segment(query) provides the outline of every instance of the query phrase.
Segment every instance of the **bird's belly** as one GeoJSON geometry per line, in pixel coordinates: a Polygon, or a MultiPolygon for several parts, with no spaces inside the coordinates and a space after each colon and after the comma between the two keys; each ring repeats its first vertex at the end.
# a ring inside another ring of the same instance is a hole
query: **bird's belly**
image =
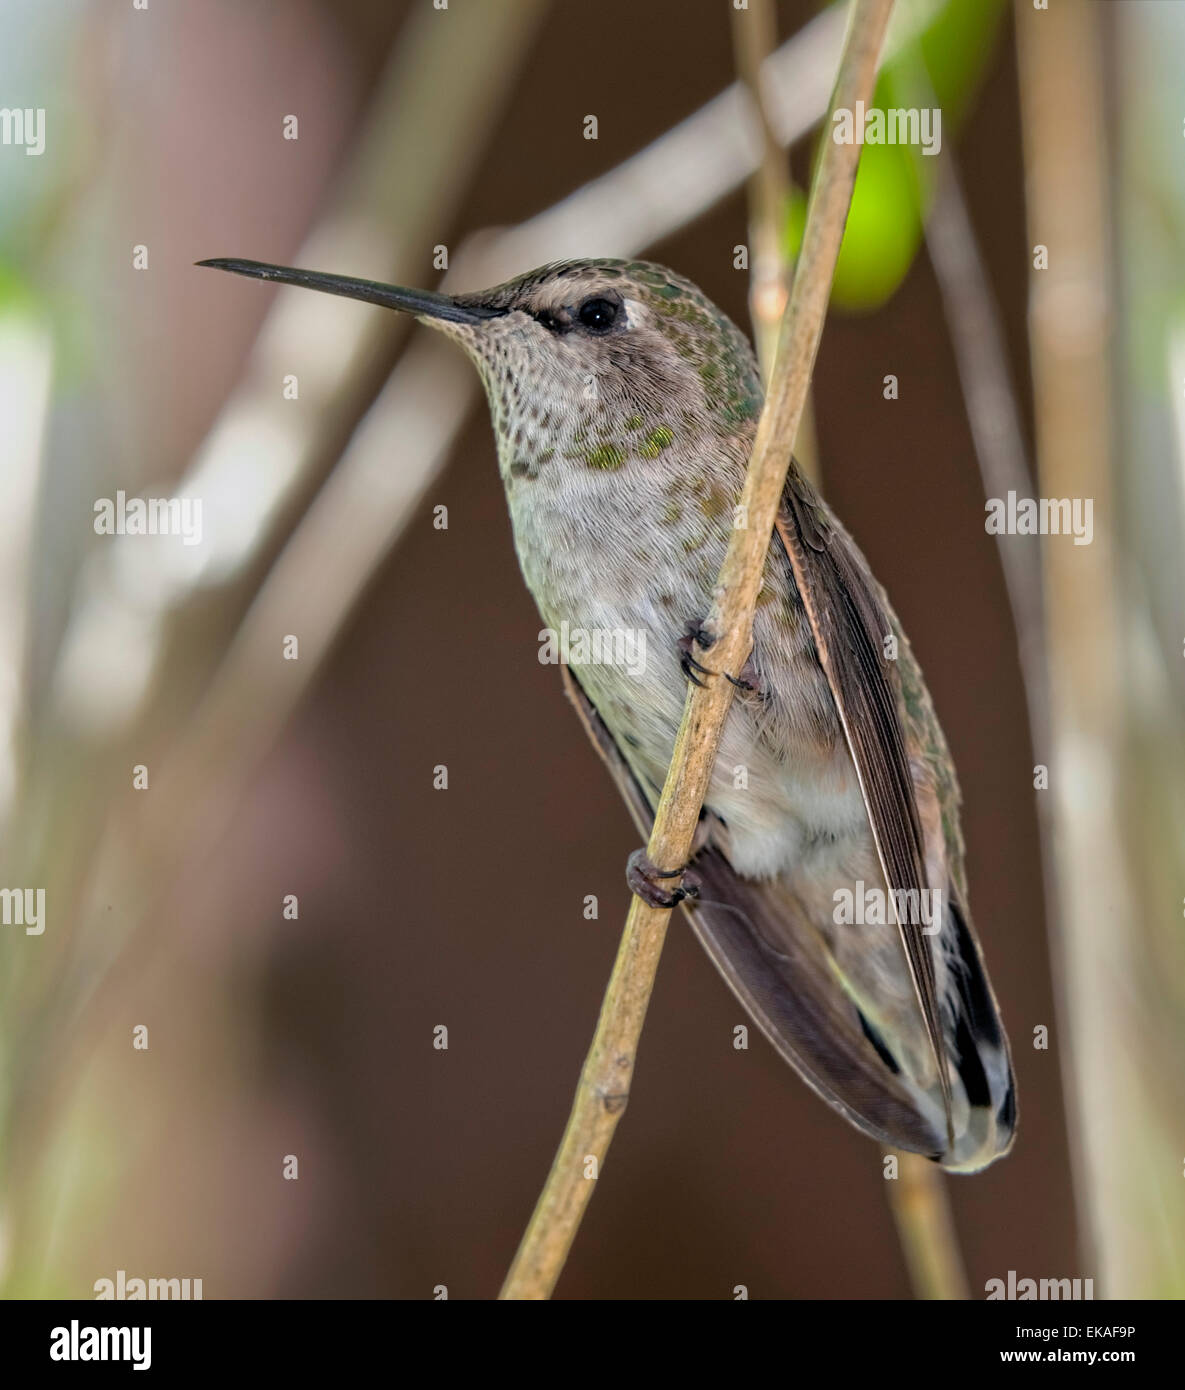
{"type": "MultiPolygon", "coordinates": [[[[516,545],[525,578],[548,628],[567,638],[561,650],[653,806],[659,800],[684,706],[688,684],[680,664],[679,642],[690,622],[706,618],[727,535],[691,555],[656,549],[642,566],[633,547],[592,553],[578,532],[563,533],[570,510],[545,507],[536,482],[528,493],[511,498],[516,545]]],[[[727,852],[736,872],[752,878],[807,871],[825,873],[859,857],[871,838],[858,782],[794,587],[788,559],[772,550],[765,586],[775,600],[759,606],[754,623],[755,652],[764,694],[737,693],[730,708],[705,805],[727,828],[727,852]]],[[[610,518],[630,540],[626,518],[610,518]]]]}
{"type": "MultiPolygon", "coordinates": [[[[846,866],[864,860],[870,841],[867,818],[853,764],[843,739],[817,734],[813,719],[794,719],[797,694],[805,706],[818,698],[818,693],[783,683],[767,697],[737,693],[729,710],[706,802],[707,810],[726,824],[728,857],[739,875],[761,878],[781,874],[844,875],[846,866]],[[770,700],[781,708],[771,717],[770,700]]],[[[572,662],[573,670],[653,806],[661,793],[683,710],[687,686],[677,645],[682,626],[638,604],[623,612],[598,614],[588,632],[599,629],[629,634],[618,642],[618,651],[635,656],[632,667],[622,662],[572,662]]]]}

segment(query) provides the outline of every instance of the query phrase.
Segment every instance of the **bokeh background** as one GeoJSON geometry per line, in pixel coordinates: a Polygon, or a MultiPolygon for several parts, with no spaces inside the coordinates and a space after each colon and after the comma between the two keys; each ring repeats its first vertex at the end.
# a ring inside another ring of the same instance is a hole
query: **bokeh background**
{"type": "MultiPolygon", "coordinates": [[[[445,342],[382,311],[194,269],[205,256],[244,256],[423,286],[440,281],[468,289],[562,255],[645,252],[693,279],[740,324],[750,312],[733,248],[748,241],[753,112],[736,96],[624,186],[613,173],[737,80],[728,0],[449,0],[206,0],[6,0],[0,18],[0,106],[46,110],[45,153],[0,145],[0,877],[47,890],[44,934],[0,926],[0,1286],[9,1297],[87,1296],[100,1277],[202,1277],[205,1297],[494,1297],[557,1145],[628,905],[622,869],[637,835],[537,649],[538,619],[516,569],[489,425],[468,366],[445,342]],[[203,543],[95,535],[93,503],[116,493],[202,498],[203,543]]],[[[1185,1287],[1180,1167],[1185,1119],[1181,671],[1185,332],[1180,74],[1185,12],[1172,4],[956,0],[899,6],[884,97],[932,89],[944,110],[942,159],[868,151],[813,388],[814,454],[825,492],[885,583],[919,656],[961,774],[972,906],[1014,1048],[1022,1114],[1015,1152],[982,1176],[946,1181],[973,1297],[995,1276],[1094,1277],[1097,1293],[1176,1297],[1185,1287]],[[1014,574],[1042,576],[1047,598],[1023,667],[1001,549],[984,528],[983,457],[1037,468],[1043,494],[1094,497],[1095,543],[1014,542],[1014,574]],[[927,219],[945,207],[945,276],[927,219]],[[988,320],[958,296],[983,280],[988,320]]],[[[740,1010],[677,916],[663,959],[629,1105],[557,1295],[568,1298],[909,1297],[912,1287],[887,1200],[880,1152],[812,1097],[762,1041],[733,1050],[740,1010]]],[[[765,95],[792,141],[783,249],[791,254],[843,23],[842,8],[777,3],[777,43],[798,45],[765,95]]]]}

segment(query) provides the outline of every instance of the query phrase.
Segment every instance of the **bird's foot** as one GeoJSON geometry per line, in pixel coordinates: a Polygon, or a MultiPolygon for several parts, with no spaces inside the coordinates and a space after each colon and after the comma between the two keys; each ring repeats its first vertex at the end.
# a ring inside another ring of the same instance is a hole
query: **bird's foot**
{"type": "Polygon", "coordinates": [[[700,878],[685,866],[680,869],[664,871],[655,866],[648,856],[645,849],[639,849],[631,854],[627,862],[626,879],[630,890],[650,906],[656,908],[673,908],[685,899],[698,897],[700,890],[700,878]],[[671,887],[664,886],[659,880],[679,880],[671,887]]]}
{"type": "MultiPolygon", "coordinates": [[[[715,634],[706,626],[703,620],[693,620],[688,623],[684,634],[678,641],[677,645],[681,653],[680,664],[686,678],[702,688],[706,683],[699,677],[718,674],[698,661],[695,653],[697,649],[706,653],[717,641],[715,634]]],[[[751,655],[737,677],[724,671],[725,678],[738,689],[751,693],[764,694],[763,685],[751,655]]]]}

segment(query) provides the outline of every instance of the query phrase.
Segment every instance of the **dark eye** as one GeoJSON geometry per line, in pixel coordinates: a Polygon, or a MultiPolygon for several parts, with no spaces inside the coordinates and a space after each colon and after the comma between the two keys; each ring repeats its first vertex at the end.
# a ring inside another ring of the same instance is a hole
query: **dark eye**
{"type": "Polygon", "coordinates": [[[605,331],[613,325],[618,313],[618,305],[611,301],[603,298],[592,298],[585,301],[579,308],[578,317],[581,324],[592,331],[605,331]]]}

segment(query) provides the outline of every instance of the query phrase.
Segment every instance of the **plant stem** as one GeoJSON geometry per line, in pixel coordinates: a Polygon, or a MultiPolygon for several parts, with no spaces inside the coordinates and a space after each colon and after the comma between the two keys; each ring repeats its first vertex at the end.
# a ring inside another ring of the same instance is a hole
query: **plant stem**
{"type": "MultiPolygon", "coordinates": [[[[794,265],[786,252],[786,230],[792,192],[787,155],[778,139],[767,98],[771,56],[777,49],[777,25],[773,0],[750,0],[749,9],[731,9],[735,63],[740,82],[750,101],[760,139],[760,159],[748,181],[749,227],[750,315],[763,383],[767,386],[771,379],[781,326],[794,265]]],[[[817,484],[819,480],[817,449],[809,395],[796,440],[796,459],[801,469],[817,484]]]]}
{"type": "MultiPolygon", "coordinates": [[[[751,650],[753,610],[817,351],[861,148],[825,139],[809,204],[803,244],[789,304],[783,318],[778,353],[741,498],[746,527],[734,529],[719,579],[708,627],[719,635],[710,653],[717,671],[741,671],[751,650]]],[[[503,1299],[543,1299],[552,1295],[628,1096],[638,1043],[671,910],[651,907],[633,898],[618,955],[561,1145],[502,1291],[503,1299]]],[[[687,863],[734,687],[719,676],[690,690],[648,846],[654,864],[679,865],[687,863]]],[[[856,0],[852,7],[830,109],[854,109],[856,102],[872,100],[877,60],[893,0],[856,0]]]]}
{"type": "Polygon", "coordinates": [[[1055,985],[1080,1241],[1104,1297],[1138,1296],[1147,1254],[1143,1230],[1163,1213],[1139,1220],[1129,1202],[1148,1188],[1137,1167],[1128,1168],[1131,1137],[1155,1131],[1139,1101],[1140,1043],[1149,1022],[1137,1003],[1138,901],[1125,848],[1124,769],[1130,747],[1123,693],[1125,613],[1121,607],[1122,577],[1115,560],[1122,528],[1116,525],[1110,372],[1113,333],[1109,252],[1108,154],[1104,126],[1104,28],[1096,7],[1055,7],[1049,26],[1030,22],[1035,13],[1017,6],[1018,63],[1029,245],[1048,247],[1048,268],[1031,268],[1028,316],[1039,497],[1092,499],[1093,539],[1087,546],[1042,543],[1050,741],[1043,760],[1051,770],[1052,866],[1062,913],[1052,940],[1055,985]]]}
{"type": "Polygon", "coordinates": [[[762,67],[776,47],[776,19],[771,0],[754,0],[747,10],[731,10],[735,61],[738,76],[748,95],[760,136],[760,160],[748,181],[749,223],[750,307],[758,355],[764,382],[770,379],[781,321],[788,298],[790,266],[784,252],[783,230],[790,200],[790,185],[786,157],[777,140],[762,89],[762,67]]]}
{"type": "Polygon", "coordinates": [[[943,1173],[933,1162],[917,1154],[893,1151],[898,1163],[898,1178],[886,1183],[888,1198],[916,1298],[923,1300],[967,1300],[970,1296],[943,1173]]]}

